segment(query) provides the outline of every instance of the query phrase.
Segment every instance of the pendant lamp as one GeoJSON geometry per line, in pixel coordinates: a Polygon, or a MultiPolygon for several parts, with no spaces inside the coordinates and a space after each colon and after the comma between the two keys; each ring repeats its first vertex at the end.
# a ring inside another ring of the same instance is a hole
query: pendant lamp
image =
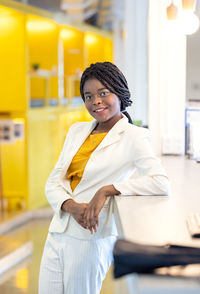
{"type": "Polygon", "coordinates": [[[182,0],[182,9],[185,10],[189,10],[193,12],[195,10],[196,4],[196,0],[182,0]]]}
{"type": "Polygon", "coordinates": [[[170,20],[176,20],[177,18],[178,13],[178,9],[177,6],[174,5],[173,2],[167,7],[167,19],[170,20]]]}

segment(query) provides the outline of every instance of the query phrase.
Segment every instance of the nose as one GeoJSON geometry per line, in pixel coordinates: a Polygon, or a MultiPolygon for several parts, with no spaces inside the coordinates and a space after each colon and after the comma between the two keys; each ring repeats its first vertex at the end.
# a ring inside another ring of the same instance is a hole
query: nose
{"type": "Polygon", "coordinates": [[[93,105],[97,105],[101,104],[101,99],[98,95],[94,95],[93,101],[93,105]]]}

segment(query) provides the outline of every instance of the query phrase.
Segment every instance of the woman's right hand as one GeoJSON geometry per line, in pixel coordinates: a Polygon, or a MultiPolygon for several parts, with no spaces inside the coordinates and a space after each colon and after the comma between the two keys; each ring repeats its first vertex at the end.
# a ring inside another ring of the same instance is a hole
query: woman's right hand
{"type": "Polygon", "coordinates": [[[68,199],[70,200],[66,200],[62,205],[62,210],[63,210],[71,214],[72,216],[77,222],[80,225],[84,228],[87,229],[87,226],[84,219],[83,220],[83,216],[85,212],[85,210],[88,205],[87,203],[78,203],[73,200],[74,199],[68,199]]]}

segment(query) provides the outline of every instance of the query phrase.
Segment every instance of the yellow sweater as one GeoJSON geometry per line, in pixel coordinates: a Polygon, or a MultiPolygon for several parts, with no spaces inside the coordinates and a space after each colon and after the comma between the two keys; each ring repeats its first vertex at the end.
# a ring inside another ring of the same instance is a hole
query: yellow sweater
{"type": "Polygon", "coordinates": [[[67,178],[71,180],[70,184],[71,186],[72,191],[74,191],[74,190],[81,180],[82,177],[87,163],[92,153],[97,147],[101,142],[106,135],[108,133],[101,133],[97,134],[90,134],[80,148],[73,158],[67,172],[67,178]]]}

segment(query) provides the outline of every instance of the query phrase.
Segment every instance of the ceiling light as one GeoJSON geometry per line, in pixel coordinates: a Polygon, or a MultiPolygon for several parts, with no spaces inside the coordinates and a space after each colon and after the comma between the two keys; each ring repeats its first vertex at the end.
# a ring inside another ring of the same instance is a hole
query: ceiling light
{"type": "Polygon", "coordinates": [[[185,33],[183,34],[189,35],[195,33],[199,28],[199,19],[193,12],[189,10],[186,10],[182,12],[180,18],[180,23],[182,30],[185,33]]]}
{"type": "Polygon", "coordinates": [[[194,11],[196,6],[196,0],[182,0],[182,6],[183,10],[187,10],[194,11]]]}
{"type": "Polygon", "coordinates": [[[176,20],[177,18],[178,13],[178,9],[177,6],[175,6],[172,2],[167,8],[167,19],[170,20],[176,20]]]}

